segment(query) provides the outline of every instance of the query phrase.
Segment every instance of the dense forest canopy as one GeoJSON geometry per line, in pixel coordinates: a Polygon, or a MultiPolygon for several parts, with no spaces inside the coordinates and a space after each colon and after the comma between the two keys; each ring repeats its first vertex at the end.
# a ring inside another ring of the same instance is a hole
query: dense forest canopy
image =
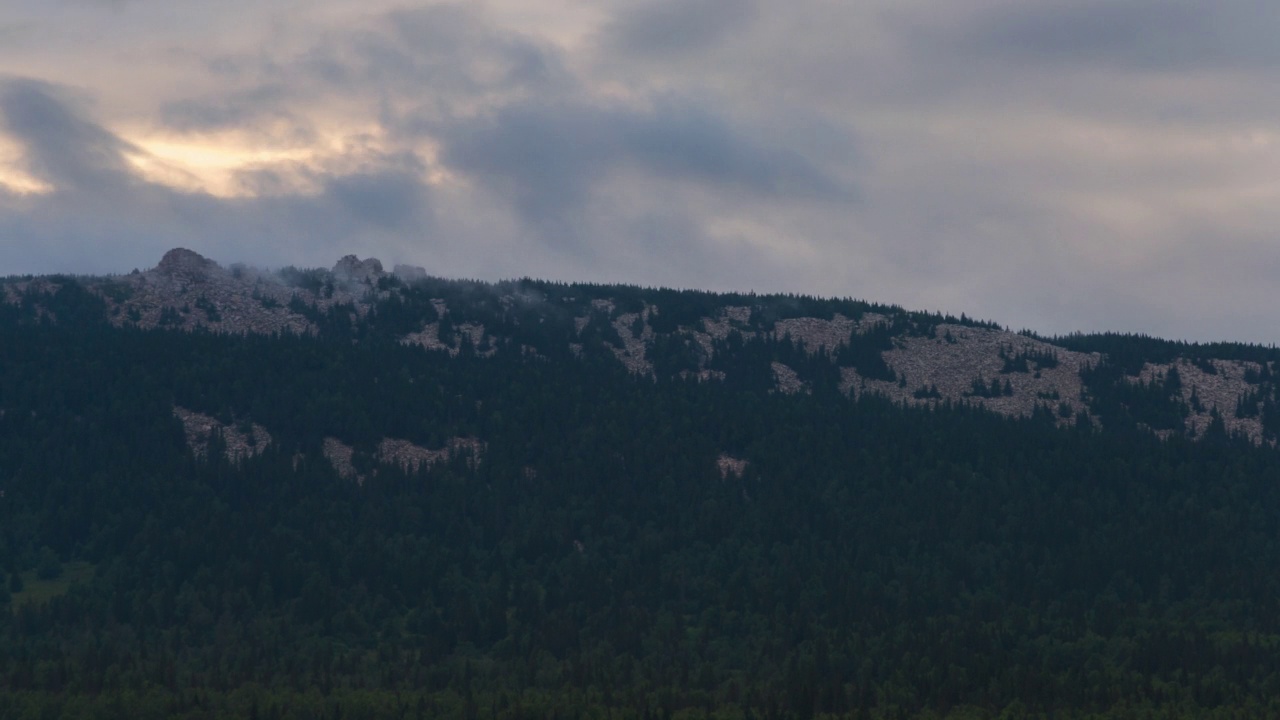
{"type": "Polygon", "coordinates": [[[1280,496],[1272,349],[1251,346],[1189,347],[1133,336],[1054,338],[1055,349],[1000,347],[989,374],[958,402],[911,374],[898,354],[910,337],[943,349],[997,326],[851,301],[743,296],[519,280],[500,285],[386,277],[375,302],[345,301],[328,271],[291,271],[331,304],[262,295],[264,311],[299,313],[314,330],[260,334],[179,328],[194,314],[216,323],[243,311],[214,299],[174,307],[153,328],[129,319],[132,290],[66,277],[16,292],[0,316],[0,606],[0,717],[355,717],[560,718],[1253,717],[1280,714],[1280,496]],[[1227,375],[1223,359],[1250,363],[1249,397],[1185,434],[1192,373],[1227,375]],[[1025,417],[998,413],[980,403],[1005,402],[1005,388],[1064,371],[1069,352],[1101,354],[1078,375],[1088,402],[1045,394],[1025,417]],[[869,315],[884,317],[827,349],[766,329],[869,315]],[[748,307],[710,347],[683,331],[727,307],[748,307]],[[1232,432],[1226,421],[1252,412],[1268,437],[1232,432]],[[919,403],[846,387],[850,372],[869,387],[896,388],[919,403]],[[777,363],[794,373],[800,391],[783,392],[777,363]],[[429,323],[436,346],[405,343],[429,323]],[[403,462],[387,448],[415,448],[420,462],[403,462]],[[1147,378],[1136,377],[1149,364],[1179,362],[1147,378]],[[214,428],[194,445],[191,426],[214,428]]]}

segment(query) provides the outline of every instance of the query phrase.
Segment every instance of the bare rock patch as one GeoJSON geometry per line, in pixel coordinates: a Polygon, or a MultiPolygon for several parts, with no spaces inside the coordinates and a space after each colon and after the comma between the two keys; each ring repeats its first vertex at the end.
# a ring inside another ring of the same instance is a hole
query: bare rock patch
{"type": "Polygon", "coordinates": [[[272,437],[263,426],[255,423],[228,424],[222,423],[210,416],[195,412],[179,406],[173,406],[173,415],[182,422],[187,446],[198,457],[206,457],[211,443],[215,438],[221,438],[224,445],[226,458],[233,463],[261,454],[272,441],[272,437]]]}

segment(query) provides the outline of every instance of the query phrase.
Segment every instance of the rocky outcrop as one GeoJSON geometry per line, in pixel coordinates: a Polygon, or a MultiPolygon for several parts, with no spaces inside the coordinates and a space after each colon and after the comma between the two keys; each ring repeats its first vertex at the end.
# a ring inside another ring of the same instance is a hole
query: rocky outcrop
{"type": "Polygon", "coordinates": [[[793,368],[775,360],[771,365],[776,385],[777,390],[785,394],[794,394],[802,391],[806,389],[806,385],[799,377],[793,368]]]}
{"type": "Polygon", "coordinates": [[[1082,369],[1101,361],[1101,355],[1072,352],[1038,340],[1007,331],[954,324],[939,324],[932,337],[910,336],[895,338],[894,348],[882,353],[887,365],[895,372],[897,379],[893,381],[864,378],[851,368],[842,368],[842,389],[854,395],[871,392],[911,405],[929,405],[940,401],[969,402],[1002,414],[1024,417],[1032,414],[1038,406],[1049,406],[1063,423],[1073,421],[1076,413],[1089,411],[1083,397],[1082,369]],[[1026,372],[1006,372],[1006,358],[1021,353],[1042,353],[1057,358],[1055,367],[1041,367],[1029,364],[1026,372]],[[975,392],[975,382],[989,387],[993,380],[1009,386],[1011,394],[988,397],[975,392]]]}
{"type": "Polygon", "coordinates": [[[484,450],[484,443],[474,438],[454,437],[440,450],[432,450],[401,439],[384,438],[379,445],[376,458],[381,463],[400,466],[405,472],[412,473],[422,469],[426,469],[438,463],[446,463],[458,456],[466,456],[471,466],[478,462],[484,450]]]}
{"type": "Polygon", "coordinates": [[[775,323],[774,336],[778,338],[790,337],[794,341],[800,343],[808,353],[816,353],[821,351],[832,352],[842,345],[846,345],[858,324],[844,315],[836,314],[833,320],[827,320],[811,317],[795,318],[780,320],[775,323]]]}
{"type": "Polygon", "coordinates": [[[354,449],[350,446],[333,437],[325,437],[322,446],[322,452],[339,476],[344,479],[353,480],[360,484],[364,483],[365,477],[358,473],[352,461],[354,456],[354,449]]]}
{"type": "Polygon", "coordinates": [[[180,248],[168,251],[155,269],[88,284],[107,302],[109,321],[115,325],[188,330],[203,328],[218,332],[241,334],[309,333],[315,330],[311,320],[289,308],[296,296],[316,303],[310,292],[286,286],[279,278],[241,266],[228,270],[193,251],[180,248]]]}
{"type": "Polygon", "coordinates": [[[198,457],[206,457],[211,443],[219,439],[224,447],[225,458],[234,463],[261,454],[272,441],[272,437],[263,426],[253,423],[221,423],[212,417],[177,406],[173,406],[173,415],[181,421],[188,448],[198,457]]]}
{"type": "Polygon", "coordinates": [[[380,261],[374,257],[361,261],[356,255],[348,255],[341,258],[335,265],[331,272],[335,282],[349,287],[354,286],[365,286],[360,290],[365,290],[376,287],[379,280],[386,275],[380,261]]]}
{"type": "Polygon", "coordinates": [[[1263,431],[1258,404],[1245,410],[1244,417],[1237,413],[1244,400],[1259,388],[1247,379],[1250,372],[1258,373],[1263,369],[1259,363],[1233,360],[1209,360],[1202,363],[1194,363],[1184,359],[1168,364],[1146,364],[1139,375],[1132,380],[1136,382],[1163,382],[1175,368],[1181,383],[1180,395],[1189,412],[1185,420],[1185,430],[1193,436],[1200,435],[1213,421],[1215,413],[1221,418],[1228,433],[1245,435],[1255,442],[1263,442],[1263,431]]]}
{"type": "Polygon", "coordinates": [[[715,318],[707,317],[702,318],[702,325],[706,335],[715,340],[724,340],[732,331],[736,330],[743,333],[744,337],[750,337],[755,334],[750,328],[751,307],[743,306],[727,306],[720,309],[719,313],[715,318]]]}
{"type": "Polygon", "coordinates": [[[716,463],[722,479],[726,479],[731,477],[741,478],[745,472],[749,464],[747,460],[732,456],[727,453],[721,453],[717,458],[716,463]]]}
{"type": "Polygon", "coordinates": [[[165,253],[155,269],[156,275],[180,281],[193,282],[203,282],[208,280],[211,275],[222,272],[222,268],[213,261],[206,258],[193,251],[183,248],[175,248],[165,253]]]}
{"type": "Polygon", "coordinates": [[[646,358],[648,345],[653,341],[654,332],[647,322],[649,310],[647,309],[642,313],[630,313],[622,314],[613,321],[613,326],[622,341],[622,347],[610,347],[618,359],[632,374],[653,376],[653,364],[646,358]],[[643,324],[640,334],[634,331],[638,320],[643,324]]]}
{"type": "Polygon", "coordinates": [[[407,334],[400,339],[401,344],[418,346],[428,350],[444,350],[452,356],[460,355],[463,346],[464,338],[478,356],[484,357],[491,356],[495,351],[496,338],[486,334],[484,325],[472,323],[464,323],[455,327],[450,342],[446,343],[440,338],[441,326],[439,322],[426,324],[421,331],[407,334]]]}
{"type": "MultiPolygon", "coordinates": [[[[289,270],[303,282],[283,271],[274,274],[236,264],[228,269],[190,249],[176,248],[165,253],[156,268],[121,276],[82,279],[86,287],[100,296],[107,305],[107,320],[118,326],[188,330],[201,329],[233,334],[313,334],[317,329],[312,319],[339,305],[348,305],[356,318],[365,316],[374,302],[390,294],[380,288],[380,279],[387,277],[378,259],[361,260],[352,254],[340,259],[331,272],[289,270]]],[[[6,282],[0,290],[0,297],[9,302],[20,302],[23,293],[53,294],[58,284],[39,278],[6,282]]],[[[405,278],[420,279],[426,276],[424,269],[398,265],[398,270],[405,278]]]]}

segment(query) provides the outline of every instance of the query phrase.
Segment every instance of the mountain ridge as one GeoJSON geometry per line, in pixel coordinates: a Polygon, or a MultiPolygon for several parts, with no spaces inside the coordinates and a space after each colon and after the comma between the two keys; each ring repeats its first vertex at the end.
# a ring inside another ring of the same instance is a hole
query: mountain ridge
{"type": "MultiPolygon", "coordinates": [[[[345,255],[330,270],[286,268],[270,272],[236,264],[226,268],[190,249],[174,248],[153,268],[120,276],[69,278],[55,275],[3,280],[5,301],[29,305],[38,317],[51,314],[42,301],[67,281],[79,282],[104,302],[105,320],[116,326],[225,333],[379,335],[429,351],[486,355],[512,344],[531,357],[571,356],[581,359],[589,346],[641,378],[692,378],[702,382],[738,381],[745,369],[730,370],[735,352],[762,356],[747,373],[769,378],[768,392],[797,393],[828,385],[847,396],[878,395],[908,406],[970,403],[1009,417],[1051,414],[1059,425],[1135,424],[1161,435],[1200,436],[1217,423],[1224,432],[1275,445],[1280,424],[1276,387],[1270,380],[1279,356],[1273,348],[1227,344],[1211,346],[1236,357],[1213,357],[1194,344],[1139,359],[1087,348],[1088,335],[1046,338],[977,321],[852,300],[800,296],[723,294],[618,285],[563,284],[525,279],[492,283],[434,278],[422,267],[398,265],[388,273],[378,259],[345,255]],[[554,344],[526,335],[556,325],[554,344]],[[747,349],[752,342],[771,345],[773,350],[747,349]]],[[[1095,336],[1157,345],[1169,342],[1134,336],[1095,336]]]]}

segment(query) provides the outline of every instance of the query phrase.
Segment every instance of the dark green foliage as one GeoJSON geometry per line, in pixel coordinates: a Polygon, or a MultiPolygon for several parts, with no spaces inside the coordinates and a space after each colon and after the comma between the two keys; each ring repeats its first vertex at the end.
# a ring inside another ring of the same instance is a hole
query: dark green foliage
{"type": "Polygon", "coordinates": [[[124,302],[133,296],[134,292],[132,287],[126,283],[116,280],[109,280],[101,284],[100,289],[103,295],[117,303],[124,302]]]}
{"type": "Polygon", "coordinates": [[[696,372],[706,360],[705,353],[702,348],[693,338],[682,335],[657,335],[648,353],[657,376],[665,378],[677,376],[681,373],[696,372]]]}
{"type": "Polygon", "coordinates": [[[971,382],[971,389],[966,393],[966,397],[993,398],[1009,396],[1013,396],[1013,389],[1010,381],[1006,379],[1003,383],[997,378],[993,378],[989,383],[981,377],[976,377],[971,382]]]}
{"type": "Polygon", "coordinates": [[[1261,363],[1258,368],[1250,367],[1245,369],[1244,374],[1245,381],[1250,383],[1257,384],[1270,383],[1273,379],[1269,363],[1261,363]]]}
{"type": "Polygon", "coordinates": [[[181,314],[178,309],[171,306],[166,306],[162,308],[158,321],[158,324],[162,327],[177,327],[182,325],[183,319],[181,314]]]}
{"type": "Polygon", "coordinates": [[[682,327],[700,329],[703,317],[715,318],[719,308],[726,304],[734,304],[732,299],[725,298],[709,293],[690,291],[658,290],[653,293],[653,300],[658,312],[651,318],[650,322],[655,332],[663,334],[676,332],[682,327]]]}
{"type": "Polygon", "coordinates": [[[605,345],[621,348],[625,344],[618,330],[611,321],[609,314],[603,311],[594,311],[579,336],[584,345],[595,348],[605,345]]]}
{"type": "Polygon", "coordinates": [[[419,331],[426,325],[441,319],[430,294],[425,287],[420,285],[404,289],[400,292],[391,295],[385,300],[376,305],[369,319],[369,325],[377,333],[388,338],[395,338],[419,331]]]}
{"type": "Polygon", "coordinates": [[[1198,368],[1209,375],[1213,375],[1217,374],[1217,367],[1210,357],[1195,357],[1191,360],[1198,368]]]}
{"type": "Polygon", "coordinates": [[[1117,429],[1133,427],[1140,424],[1155,430],[1167,430],[1182,429],[1190,409],[1180,396],[1181,381],[1175,367],[1163,377],[1147,381],[1128,375],[1125,365],[1112,363],[1109,357],[1105,361],[1081,371],[1081,375],[1090,395],[1090,406],[1106,426],[1117,429]]]}
{"type": "Polygon", "coordinates": [[[861,376],[871,379],[891,381],[896,380],[896,374],[883,359],[883,351],[892,349],[893,345],[892,339],[895,335],[893,327],[885,323],[879,323],[865,333],[852,332],[848,342],[837,351],[836,356],[838,365],[855,368],[861,376]]]}
{"type": "Polygon", "coordinates": [[[299,288],[315,294],[321,294],[328,280],[328,272],[318,269],[309,269],[303,270],[290,266],[280,270],[277,274],[286,285],[299,288]]]}
{"type": "Polygon", "coordinates": [[[1026,357],[1020,355],[1018,356],[1007,356],[1003,357],[1004,363],[1000,371],[1001,374],[1016,373],[1027,373],[1032,372],[1026,357]]]}
{"type": "Polygon", "coordinates": [[[1235,413],[1237,417],[1245,418],[1258,417],[1264,394],[1261,389],[1255,389],[1240,396],[1235,409],[1235,413]]]}
{"type": "MultiPolygon", "coordinates": [[[[868,396],[854,403],[835,392],[834,364],[788,340],[731,333],[708,361],[699,346],[672,339],[652,352],[658,381],[626,375],[605,346],[614,320],[638,302],[592,314],[590,287],[528,284],[521,304],[465,306],[468,291],[421,282],[399,307],[379,306],[373,324],[343,308],[322,314],[319,337],[245,337],[109,328],[92,311],[93,297],[68,284],[47,302],[51,323],[29,303],[0,306],[0,566],[21,593],[20,573],[78,560],[94,563],[92,581],[0,613],[0,715],[7,717],[617,717],[1268,717],[1280,710],[1280,543],[1276,543],[1280,453],[1229,437],[1220,418],[1195,443],[1128,432],[1126,426],[1173,409],[1181,378],[1132,384],[1117,365],[1101,364],[1087,378],[1109,429],[1057,430],[1052,403],[1027,420],[1008,420],[964,405],[912,410],[868,396]],[[437,297],[449,303],[441,326],[482,321],[524,333],[486,357],[404,348],[376,323],[406,326],[437,297]],[[215,447],[199,461],[186,448],[174,404],[249,428],[259,422],[273,434],[262,454],[232,466],[215,447]],[[384,436],[440,449],[453,437],[481,437],[486,450],[411,474],[373,459],[384,436]],[[354,445],[363,484],[340,478],[320,453],[326,436],[354,445]],[[773,393],[772,362],[790,366],[813,390],[792,396],[773,393]],[[576,337],[576,317],[588,317],[582,361],[560,362],[555,346],[576,337]],[[729,373],[724,384],[672,380],[703,363],[729,373]],[[721,452],[749,461],[741,477],[717,470],[721,452]]],[[[844,359],[867,375],[896,335],[889,326],[860,337],[844,359]]],[[[1263,422],[1277,423],[1274,391],[1259,387],[1263,422]]],[[[1005,394],[1010,377],[977,381],[984,393],[1005,394]]]]}
{"type": "Polygon", "coordinates": [[[1210,358],[1266,363],[1280,360],[1280,349],[1271,346],[1237,343],[1190,343],[1160,339],[1138,334],[1105,333],[1101,334],[1074,334],[1052,338],[1048,341],[1066,349],[1082,352],[1100,352],[1106,355],[1110,363],[1131,375],[1137,375],[1142,369],[1144,363],[1168,364],[1179,358],[1187,358],[1207,373],[1213,374],[1217,371],[1210,358]]]}
{"type": "Polygon", "coordinates": [[[83,285],[72,277],[55,275],[48,278],[51,283],[59,286],[51,297],[34,291],[25,292],[21,302],[21,313],[29,318],[37,319],[41,322],[48,322],[52,318],[65,327],[95,327],[101,324],[105,316],[105,303],[102,298],[85,289],[83,285]],[[50,315],[44,315],[36,311],[37,305],[49,311],[50,315]]]}
{"type": "Polygon", "coordinates": [[[1004,374],[1013,373],[1028,373],[1045,369],[1057,368],[1059,362],[1057,354],[1051,350],[1024,349],[1015,353],[1008,349],[1002,347],[999,355],[1004,364],[1000,372],[1004,374]]]}
{"type": "Polygon", "coordinates": [[[927,386],[922,386],[913,392],[913,397],[917,399],[938,399],[942,397],[935,383],[934,385],[927,386]]]}
{"type": "Polygon", "coordinates": [[[52,580],[58,578],[62,573],[62,566],[55,552],[49,546],[45,546],[41,549],[36,571],[37,577],[42,580],[52,580]]]}
{"type": "Polygon", "coordinates": [[[218,322],[222,319],[219,309],[205,297],[202,296],[195,301],[195,308],[202,310],[205,314],[209,322],[218,322]]]}

